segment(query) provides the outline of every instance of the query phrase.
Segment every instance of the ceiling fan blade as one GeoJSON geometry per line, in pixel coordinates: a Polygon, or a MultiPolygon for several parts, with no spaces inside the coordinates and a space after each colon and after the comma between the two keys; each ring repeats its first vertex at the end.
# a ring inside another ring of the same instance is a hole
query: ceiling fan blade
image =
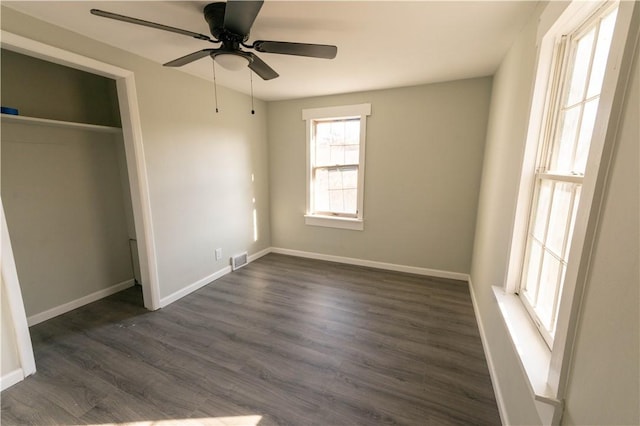
{"type": "Polygon", "coordinates": [[[218,43],[218,41],[210,38],[209,36],[174,27],[169,26],[148,21],[140,19],[96,9],[90,9],[91,14],[102,17],[121,21],[153,28],[188,36],[198,39],[218,43]]]}
{"type": "Polygon", "coordinates": [[[204,50],[194,52],[169,62],[163,64],[163,66],[172,67],[179,67],[185,65],[202,58],[208,56],[213,52],[220,50],[218,49],[202,49],[204,50]]]}
{"type": "Polygon", "coordinates": [[[257,51],[267,53],[272,53],[311,57],[330,59],[336,58],[337,52],[337,47],[332,45],[311,44],[273,41],[257,40],[253,44],[253,48],[257,51]]]}
{"type": "Polygon", "coordinates": [[[247,37],[254,22],[263,4],[263,1],[227,0],[224,19],[224,28],[232,33],[247,37]]]}
{"type": "Polygon", "coordinates": [[[278,77],[280,75],[256,55],[250,52],[243,52],[252,58],[249,68],[253,71],[264,80],[270,80],[278,77]]]}

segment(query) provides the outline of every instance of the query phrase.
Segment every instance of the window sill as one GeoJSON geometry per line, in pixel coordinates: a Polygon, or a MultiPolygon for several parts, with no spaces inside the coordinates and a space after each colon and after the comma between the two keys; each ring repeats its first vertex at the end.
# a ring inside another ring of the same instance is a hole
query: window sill
{"type": "Polygon", "coordinates": [[[546,344],[519,298],[516,294],[505,293],[504,289],[493,285],[493,292],[509,334],[515,351],[518,357],[541,418],[545,424],[553,424],[552,420],[562,411],[562,401],[558,400],[555,392],[547,383],[551,359],[551,352],[546,344]]]}
{"type": "Polygon", "coordinates": [[[363,231],[364,227],[364,223],[362,219],[354,218],[312,215],[308,214],[304,216],[306,225],[326,227],[363,231]]]}

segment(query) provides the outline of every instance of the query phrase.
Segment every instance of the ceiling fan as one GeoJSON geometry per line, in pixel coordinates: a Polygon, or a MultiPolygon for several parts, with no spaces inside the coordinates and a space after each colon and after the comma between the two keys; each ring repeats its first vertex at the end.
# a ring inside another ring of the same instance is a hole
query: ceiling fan
{"type": "Polygon", "coordinates": [[[330,59],[336,58],[337,46],[329,45],[259,40],[247,45],[251,28],[263,4],[263,1],[228,0],[227,2],[216,2],[208,4],[204,9],[204,17],[209,26],[213,38],[209,36],[170,26],[96,9],[91,9],[91,14],[99,16],[172,32],[217,44],[221,43],[220,47],[200,50],[163,64],[169,67],[179,67],[208,56],[225,68],[232,70],[237,70],[247,66],[265,81],[275,78],[280,75],[255,54],[241,49],[241,46],[259,52],[301,56],[330,59]]]}

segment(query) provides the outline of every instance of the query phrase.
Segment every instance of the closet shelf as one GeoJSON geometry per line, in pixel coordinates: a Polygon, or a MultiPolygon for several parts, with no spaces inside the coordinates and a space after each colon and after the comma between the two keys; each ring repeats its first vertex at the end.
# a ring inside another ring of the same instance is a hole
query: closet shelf
{"type": "Polygon", "coordinates": [[[116,127],[104,126],[84,123],[72,122],[48,119],[24,116],[7,114],[0,114],[3,122],[12,123],[31,124],[36,125],[57,127],[81,129],[99,132],[110,133],[121,133],[123,129],[116,127]]]}

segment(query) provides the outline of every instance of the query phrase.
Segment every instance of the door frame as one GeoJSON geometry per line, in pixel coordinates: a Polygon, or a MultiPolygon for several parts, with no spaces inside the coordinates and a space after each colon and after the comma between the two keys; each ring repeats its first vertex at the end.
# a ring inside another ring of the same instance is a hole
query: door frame
{"type": "MultiPolygon", "coordinates": [[[[115,80],[122,125],[122,129],[132,202],[136,236],[138,247],[144,304],[148,310],[156,310],[161,307],[157,264],[156,248],[153,227],[147,172],[134,75],[132,71],[109,64],[2,30],[0,44],[2,48],[115,80]]],[[[25,325],[27,321],[17,277],[4,276],[3,283],[6,287],[19,351],[19,356],[25,377],[35,372],[35,367],[28,329],[25,325]],[[21,347],[21,342],[29,342],[28,346],[21,347]]],[[[3,264],[7,261],[13,263],[13,253],[6,251],[10,246],[3,245],[2,256],[3,264]]]]}

